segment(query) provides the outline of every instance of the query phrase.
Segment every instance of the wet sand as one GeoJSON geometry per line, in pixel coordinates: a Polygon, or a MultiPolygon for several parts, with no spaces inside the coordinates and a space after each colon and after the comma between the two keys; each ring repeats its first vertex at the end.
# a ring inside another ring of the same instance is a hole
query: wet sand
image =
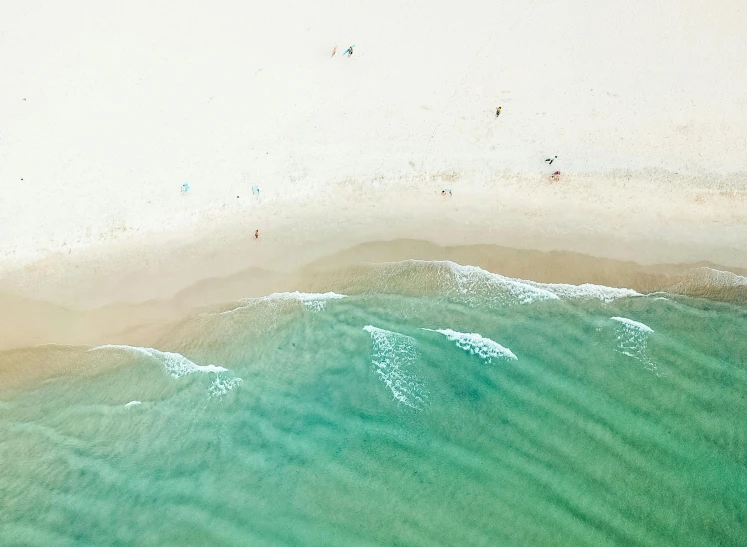
{"type": "MultiPolygon", "coordinates": [[[[509,277],[549,283],[590,284],[630,288],[642,293],[662,291],[744,304],[747,297],[747,270],[703,262],[680,264],[646,265],[564,251],[547,252],[516,249],[493,245],[440,246],[424,240],[399,239],[388,241],[363,243],[308,262],[297,268],[288,267],[273,269],[247,268],[222,277],[206,277],[170,295],[138,302],[113,301],[100,306],[76,308],[16,295],[0,294],[0,348],[4,350],[50,344],[73,345],[124,344],[152,347],[171,325],[218,303],[286,291],[316,292],[339,291],[355,286],[356,269],[371,263],[411,260],[449,260],[459,264],[476,266],[509,277]]],[[[184,268],[172,263],[179,272],[184,268]]]]}

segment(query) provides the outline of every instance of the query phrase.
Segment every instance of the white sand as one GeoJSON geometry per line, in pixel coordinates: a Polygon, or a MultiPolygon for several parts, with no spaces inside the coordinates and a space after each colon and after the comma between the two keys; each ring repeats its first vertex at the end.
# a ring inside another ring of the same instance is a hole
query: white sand
{"type": "MultiPolygon", "coordinates": [[[[122,4],[88,1],[48,2],[3,2],[0,18],[0,271],[9,272],[7,287],[26,293],[59,291],[82,262],[90,273],[124,268],[111,258],[114,241],[126,246],[130,264],[142,262],[136,249],[196,240],[214,229],[228,235],[215,248],[260,228],[265,248],[247,247],[253,255],[211,273],[224,276],[240,267],[268,265],[284,249],[340,247],[368,239],[421,236],[448,244],[478,242],[545,249],[567,249],[641,261],[705,259],[747,267],[747,7],[743,1],[635,0],[625,2],[518,0],[504,2],[326,1],[167,3],[135,0],[122,4]],[[71,257],[69,262],[51,258],[20,274],[12,271],[54,253],[71,257]],[[565,180],[552,186],[546,177],[557,168],[565,180]],[[448,202],[437,194],[445,186],[455,190],[448,202]],[[349,44],[357,44],[352,58],[341,57],[349,44]],[[187,196],[178,191],[184,181],[192,186],[187,196]],[[255,183],[263,190],[258,199],[250,191],[255,183]],[[542,160],[559,155],[552,168],[542,160]]],[[[123,274],[100,288],[97,303],[109,290],[134,282],[123,274]]],[[[174,292],[185,284],[173,276],[167,280],[174,292]]],[[[204,247],[192,261],[210,258],[204,247]]],[[[139,295],[155,297],[163,287],[139,295]]]]}

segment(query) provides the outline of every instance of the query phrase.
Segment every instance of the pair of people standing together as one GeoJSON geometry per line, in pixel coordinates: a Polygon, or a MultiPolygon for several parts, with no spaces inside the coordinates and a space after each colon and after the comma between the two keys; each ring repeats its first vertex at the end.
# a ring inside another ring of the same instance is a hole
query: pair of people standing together
{"type": "MultiPolygon", "coordinates": [[[[352,56],[355,45],[351,45],[343,54],[349,57],[352,56]]],[[[332,56],[333,58],[336,54],[337,52],[337,47],[336,45],[333,49],[331,57],[332,56]]]]}

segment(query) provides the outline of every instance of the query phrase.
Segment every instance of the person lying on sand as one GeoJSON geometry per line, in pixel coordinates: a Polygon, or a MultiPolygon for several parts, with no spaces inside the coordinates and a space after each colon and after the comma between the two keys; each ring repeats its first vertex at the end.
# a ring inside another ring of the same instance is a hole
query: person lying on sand
{"type": "Polygon", "coordinates": [[[557,155],[552,158],[549,158],[544,161],[548,162],[551,166],[555,159],[557,159],[557,155]]]}

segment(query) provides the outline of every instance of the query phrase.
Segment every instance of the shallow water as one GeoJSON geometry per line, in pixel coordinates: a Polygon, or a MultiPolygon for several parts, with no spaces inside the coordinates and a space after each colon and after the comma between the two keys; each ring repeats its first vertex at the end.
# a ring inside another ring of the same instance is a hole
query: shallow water
{"type": "Polygon", "coordinates": [[[672,295],[640,295],[630,290],[524,282],[448,262],[410,262],[359,267],[355,276],[330,281],[341,293],[287,293],[221,305],[179,324],[153,348],[106,346],[95,348],[44,347],[3,357],[58,370],[41,384],[3,391],[0,400],[0,543],[31,545],[187,544],[270,545],[741,545],[747,537],[747,310],[743,306],[672,295]]]}

